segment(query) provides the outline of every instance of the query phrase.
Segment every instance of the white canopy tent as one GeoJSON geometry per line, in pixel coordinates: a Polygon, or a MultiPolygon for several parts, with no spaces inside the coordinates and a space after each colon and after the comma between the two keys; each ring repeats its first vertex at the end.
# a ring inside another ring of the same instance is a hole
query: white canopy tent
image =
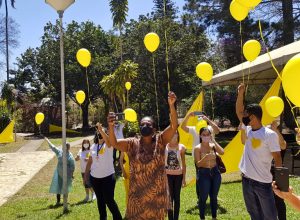
{"type": "MultiPolygon", "coordinates": [[[[204,87],[212,85],[236,85],[242,81],[244,72],[245,80],[246,83],[249,75],[249,84],[269,84],[273,82],[277,77],[277,75],[271,64],[270,59],[267,53],[257,57],[257,59],[251,63],[247,61],[239,65],[233,67],[213,76],[212,80],[208,82],[202,82],[202,86],[204,87]],[[249,72],[249,66],[250,68],[250,75],[249,72]]],[[[300,40],[290,44],[274,50],[269,53],[272,59],[275,66],[280,73],[284,66],[290,58],[299,53],[300,53],[300,40]]]]}

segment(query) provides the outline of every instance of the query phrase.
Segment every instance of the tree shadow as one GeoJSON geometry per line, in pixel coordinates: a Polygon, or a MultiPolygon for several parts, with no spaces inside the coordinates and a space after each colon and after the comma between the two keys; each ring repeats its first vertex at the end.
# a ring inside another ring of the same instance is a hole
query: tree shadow
{"type": "MultiPolygon", "coordinates": [[[[196,206],[190,208],[187,210],[186,211],[187,214],[192,215],[199,215],[199,209],[197,205],[194,205],[196,206]]],[[[223,214],[227,213],[227,210],[219,204],[218,205],[217,214],[223,214]]],[[[210,204],[208,203],[206,203],[205,211],[205,215],[207,216],[211,216],[211,211],[210,204]]]]}

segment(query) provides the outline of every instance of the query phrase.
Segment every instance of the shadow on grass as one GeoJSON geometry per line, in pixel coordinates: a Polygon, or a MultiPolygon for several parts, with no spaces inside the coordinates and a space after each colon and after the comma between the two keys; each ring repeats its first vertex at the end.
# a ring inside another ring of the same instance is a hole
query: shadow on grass
{"type": "Polygon", "coordinates": [[[55,218],[58,219],[59,219],[66,216],[70,214],[72,212],[70,210],[66,210],[64,211],[59,215],[55,218]]]}
{"type": "Polygon", "coordinates": [[[76,203],[70,205],[70,207],[77,206],[85,204],[92,203],[92,201],[86,202],[85,200],[81,200],[83,201],[80,201],[76,203]]]}
{"type": "MultiPolygon", "coordinates": [[[[187,214],[192,215],[199,215],[199,209],[197,205],[193,206],[195,207],[192,207],[187,210],[186,211],[187,214]]],[[[219,214],[223,214],[227,213],[227,210],[219,204],[218,205],[217,213],[219,214]]],[[[210,204],[206,203],[205,213],[206,217],[208,215],[210,216],[211,215],[211,211],[210,204]]]]}
{"type": "Polygon", "coordinates": [[[52,209],[56,209],[61,207],[64,205],[61,203],[59,204],[53,204],[55,205],[52,204],[44,208],[32,210],[35,211],[40,211],[52,209]]]}

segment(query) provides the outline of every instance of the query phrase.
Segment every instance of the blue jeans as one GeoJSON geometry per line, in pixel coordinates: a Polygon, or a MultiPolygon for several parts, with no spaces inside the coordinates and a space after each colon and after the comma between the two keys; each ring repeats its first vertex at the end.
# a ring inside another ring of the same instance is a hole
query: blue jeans
{"type": "Polygon", "coordinates": [[[271,183],[265,183],[259,182],[249,178],[243,177],[242,178],[242,182],[243,194],[245,203],[248,213],[249,213],[252,220],[277,220],[277,211],[276,209],[274,197],[271,185],[271,183]]]}
{"type": "Polygon", "coordinates": [[[215,167],[211,169],[207,168],[198,168],[197,173],[197,181],[199,192],[199,205],[200,217],[201,219],[205,219],[205,213],[206,201],[208,197],[209,194],[210,198],[210,202],[212,217],[215,218],[217,217],[217,198],[221,183],[221,175],[219,170],[217,166],[215,166],[215,167]]]}

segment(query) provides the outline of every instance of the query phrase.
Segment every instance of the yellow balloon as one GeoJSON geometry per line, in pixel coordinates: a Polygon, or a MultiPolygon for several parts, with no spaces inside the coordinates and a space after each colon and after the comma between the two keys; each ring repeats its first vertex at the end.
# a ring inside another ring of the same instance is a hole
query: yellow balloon
{"type": "Polygon", "coordinates": [[[266,100],[265,105],[266,110],[269,115],[275,118],[279,116],[282,112],[284,108],[284,103],[282,99],[280,97],[276,96],[271,96],[266,100]]]}
{"type": "Polygon", "coordinates": [[[285,66],[283,70],[282,77],[282,83],[285,94],[289,99],[292,103],[298,107],[300,107],[300,88],[299,84],[300,80],[300,53],[290,59],[285,66]]]}
{"type": "Polygon", "coordinates": [[[91,55],[89,51],[87,49],[83,48],[81,50],[80,48],[77,52],[76,57],[78,62],[84,67],[88,67],[90,65],[91,59],[91,55]]]}
{"type": "Polygon", "coordinates": [[[125,85],[126,90],[130,90],[131,88],[131,83],[130,82],[126,82],[125,85]]]}
{"type": "Polygon", "coordinates": [[[247,60],[251,62],[255,60],[258,56],[259,55],[261,50],[261,46],[259,42],[256,40],[248,40],[243,46],[243,52],[244,56],[247,60]]]}
{"type": "Polygon", "coordinates": [[[196,129],[197,133],[199,133],[201,128],[206,127],[208,126],[206,121],[202,119],[203,120],[198,121],[196,125],[196,129]]]}
{"type": "Polygon", "coordinates": [[[132,109],[130,108],[128,108],[124,110],[125,117],[125,121],[126,120],[130,122],[134,122],[137,121],[137,116],[136,112],[132,109]]]}
{"type": "Polygon", "coordinates": [[[44,120],[44,114],[40,112],[36,114],[35,117],[35,121],[37,125],[40,125],[44,120]]]}
{"type": "Polygon", "coordinates": [[[198,77],[204,81],[210,81],[212,79],[213,73],[213,69],[211,65],[208,63],[206,62],[202,62],[198,64],[196,68],[196,73],[198,77]]]}
{"type": "Polygon", "coordinates": [[[86,95],[85,95],[84,91],[80,90],[76,92],[76,99],[79,104],[82,104],[85,100],[86,95]]]}
{"type": "Polygon", "coordinates": [[[262,0],[236,0],[238,3],[248,8],[253,8],[260,4],[262,0]]]}
{"type": "Polygon", "coordinates": [[[237,2],[237,0],[233,0],[230,5],[230,12],[233,18],[238,21],[242,21],[243,20],[248,16],[248,12],[249,12],[248,8],[244,6],[237,2]]]}
{"type": "Polygon", "coordinates": [[[160,43],[160,39],[158,35],[156,33],[152,32],[150,33],[148,33],[144,38],[144,42],[145,46],[148,51],[152,52],[156,51],[160,43]]]}

